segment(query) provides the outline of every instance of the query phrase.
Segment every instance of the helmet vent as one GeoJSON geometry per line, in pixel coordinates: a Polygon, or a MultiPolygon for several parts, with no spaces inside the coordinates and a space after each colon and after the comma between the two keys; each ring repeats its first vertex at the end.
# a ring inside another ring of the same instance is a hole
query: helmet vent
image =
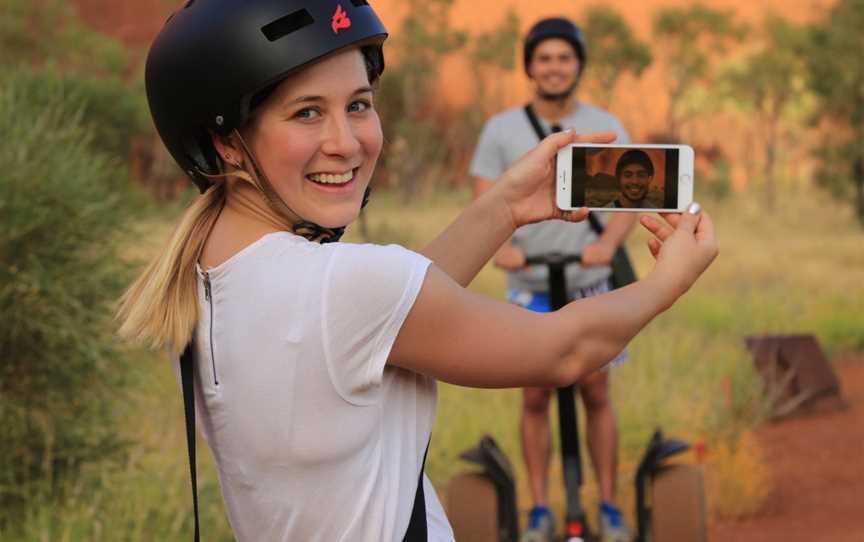
{"type": "Polygon", "coordinates": [[[314,20],[309,12],[305,9],[301,9],[293,12],[274,21],[261,28],[262,32],[269,41],[273,42],[305,27],[313,24],[314,20]]]}
{"type": "Polygon", "coordinates": [[[351,4],[355,7],[366,6],[368,6],[368,1],[366,0],[351,0],[351,4]]]}

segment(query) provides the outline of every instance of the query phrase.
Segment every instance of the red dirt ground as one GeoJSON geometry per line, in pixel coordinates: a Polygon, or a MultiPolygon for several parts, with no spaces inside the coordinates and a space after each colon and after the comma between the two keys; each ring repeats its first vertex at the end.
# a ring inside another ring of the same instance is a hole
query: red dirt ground
{"type": "Polygon", "coordinates": [[[757,431],[757,437],[769,460],[775,487],[763,511],[755,517],[739,522],[724,522],[713,525],[710,538],[713,542],[813,542],[820,541],[843,542],[864,542],[864,358],[846,360],[837,365],[843,396],[849,407],[845,410],[800,417],[765,426],[757,431]]]}

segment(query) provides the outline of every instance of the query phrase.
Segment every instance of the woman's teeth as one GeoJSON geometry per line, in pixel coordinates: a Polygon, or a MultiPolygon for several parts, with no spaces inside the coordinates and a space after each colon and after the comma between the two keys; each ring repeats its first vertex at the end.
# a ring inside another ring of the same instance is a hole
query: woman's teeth
{"type": "Polygon", "coordinates": [[[312,181],[324,184],[344,184],[350,182],[354,176],[353,170],[340,174],[312,174],[308,176],[312,181]]]}

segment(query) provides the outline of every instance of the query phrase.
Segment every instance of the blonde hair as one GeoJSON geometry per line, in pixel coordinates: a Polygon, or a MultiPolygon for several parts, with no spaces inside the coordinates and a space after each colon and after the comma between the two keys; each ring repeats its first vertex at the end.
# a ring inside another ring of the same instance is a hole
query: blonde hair
{"type": "Polygon", "coordinates": [[[205,242],[226,201],[227,188],[224,174],[212,176],[215,184],[193,202],[185,212],[173,233],[165,250],[148,265],[142,274],[129,288],[121,298],[117,316],[121,323],[119,330],[121,337],[158,349],[168,349],[174,352],[180,352],[190,340],[199,318],[196,266],[205,242]]]}

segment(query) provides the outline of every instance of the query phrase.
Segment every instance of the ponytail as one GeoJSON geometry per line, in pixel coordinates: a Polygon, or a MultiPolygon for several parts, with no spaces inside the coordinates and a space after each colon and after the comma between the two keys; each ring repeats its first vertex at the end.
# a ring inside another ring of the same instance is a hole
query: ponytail
{"type": "Polygon", "coordinates": [[[169,349],[174,352],[180,352],[191,338],[199,317],[196,266],[205,242],[226,201],[227,183],[222,179],[194,201],[186,211],[174,232],[165,250],[149,264],[143,273],[130,287],[121,298],[117,316],[121,323],[119,331],[121,337],[158,349],[169,349]]]}

